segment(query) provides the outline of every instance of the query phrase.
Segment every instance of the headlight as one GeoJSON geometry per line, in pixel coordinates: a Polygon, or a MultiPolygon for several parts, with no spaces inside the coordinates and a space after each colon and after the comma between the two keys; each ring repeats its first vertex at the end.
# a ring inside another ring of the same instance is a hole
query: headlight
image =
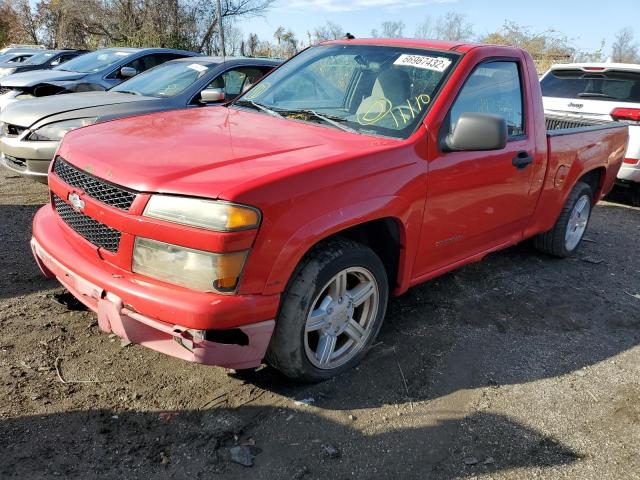
{"type": "Polygon", "coordinates": [[[164,220],[175,223],[193,226],[216,231],[230,231],[250,229],[258,226],[260,219],[260,215],[257,209],[219,201],[164,195],[153,195],[148,202],[143,214],[145,216],[164,220]]]}
{"type": "Polygon", "coordinates": [[[7,124],[4,122],[0,122],[0,136],[7,136],[8,134],[8,124],[7,124]]]}
{"type": "Polygon", "coordinates": [[[8,76],[9,75],[13,74],[16,70],[16,68],[14,67],[12,68],[0,68],[0,77],[8,76]]]}
{"type": "Polygon", "coordinates": [[[94,124],[98,118],[84,118],[64,121],[52,123],[39,128],[30,134],[27,140],[38,141],[60,141],[68,131],[94,124]]]}
{"type": "Polygon", "coordinates": [[[141,237],[136,237],[133,256],[133,271],[137,273],[170,283],[205,292],[218,292],[229,293],[235,290],[247,256],[247,252],[223,254],[218,254],[179,246],[141,237]]]}

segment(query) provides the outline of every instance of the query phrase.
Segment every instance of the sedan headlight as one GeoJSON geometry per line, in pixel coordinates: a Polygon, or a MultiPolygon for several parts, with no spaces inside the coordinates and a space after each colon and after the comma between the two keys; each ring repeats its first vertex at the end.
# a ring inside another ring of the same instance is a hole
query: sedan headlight
{"type": "Polygon", "coordinates": [[[14,67],[12,68],[0,68],[0,77],[4,77],[13,74],[16,70],[16,68],[14,67]]]}
{"type": "Polygon", "coordinates": [[[68,131],[94,124],[98,118],[94,117],[95,118],[85,118],[69,120],[48,124],[41,127],[32,132],[28,138],[28,140],[37,141],[60,141],[68,131]]]}
{"type": "Polygon", "coordinates": [[[141,237],[136,237],[133,255],[133,271],[140,274],[173,284],[200,291],[229,293],[235,291],[247,256],[247,252],[220,254],[188,248],[141,237]]]}
{"type": "Polygon", "coordinates": [[[260,212],[253,208],[220,201],[164,195],[153,195],[148,202],[143,214],[145,216],[185,225],[193,226],[216,231],[233,231],[250,229],[258,227],[260,219],[260,212]]]}

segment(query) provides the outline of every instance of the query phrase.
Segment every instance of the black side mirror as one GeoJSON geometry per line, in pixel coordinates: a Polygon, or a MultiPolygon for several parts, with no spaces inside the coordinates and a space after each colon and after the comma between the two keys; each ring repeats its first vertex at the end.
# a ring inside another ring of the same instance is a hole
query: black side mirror
{"type": "Polygon", "coordinates": [[[461,114],[452,131],[444,140],[445,149],[449,151],[478,151],[501,150],[506,146],[508,137],[507,122],[503,117],[497,115],[469,112],[461,114]]]}

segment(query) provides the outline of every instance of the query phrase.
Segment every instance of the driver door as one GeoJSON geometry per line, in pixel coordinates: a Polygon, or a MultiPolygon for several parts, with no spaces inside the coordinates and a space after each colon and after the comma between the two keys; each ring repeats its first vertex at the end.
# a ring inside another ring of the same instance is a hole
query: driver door
{"type": "Polygon", "coordinates": [[[508,139],[506,147],[496,151],[440,151],[436,157],[430,160],[427,181],[427,198],[420,250],[415,265],[415,276],[424,275],[503,245],[519,241],[536,205],[536,197],[529,194],[534,173],[535,143],[531,122],[526,122],[527,115],[526,90],[520,62],[516,60],[500,61],[491,60],[479,64],[466,80],[449,112],[449,121],[443,123],[441,136],[449,133],[462,113],[481,113],[498,115],[507,119],[508,139]],[[524,164],[517,159],[525,159],[524,164]]]}

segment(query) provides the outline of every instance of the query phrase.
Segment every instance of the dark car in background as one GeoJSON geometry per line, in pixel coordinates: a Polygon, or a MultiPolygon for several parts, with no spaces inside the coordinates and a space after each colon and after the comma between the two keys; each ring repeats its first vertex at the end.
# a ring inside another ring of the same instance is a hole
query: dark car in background
{"type": "Polygon", "coordinates": [[[266,59],[201,57],[174,60],[160,65],[105,92],[87,92],[45,97],[17,102],[7,107],[0,115],[0,161],[8,168],[21,174],[46,182],[48,167],[61,139],[70,130],[109,120],[154,112],[221,104],[234,99],[281,63],[266,59]]]}
{"type": "Polygon", "coordinates": [[[89,91],[103,91],[113,87],[132,77],[167,61],[185,57],[199,56],[200,54],[181,50],[154,48],[107,48],[80,56],[50,70],[18,73],[0,79],[0,112],[7,105],[17,100],[66,93],[89,91]]]}
{"type": "Polygon", "coordinates": [[[87,50],[63,49],[58,50],[49,50],[29,52],[30,57],[21,62],[9,61],[11,62],[3,62],[0,56],[0,78],[13,74],[36,70],[47,70],[60,65],[87,52],[87,50]]]}
{"type": "Polygon", "coordinates": [[[8,53],[12,53],[19,50],[40,50],[38,51],[46,50],[46,47],[42,45],[26,44],[11,44],[1,49],[0,50],[0,55],[8,53]]]}

